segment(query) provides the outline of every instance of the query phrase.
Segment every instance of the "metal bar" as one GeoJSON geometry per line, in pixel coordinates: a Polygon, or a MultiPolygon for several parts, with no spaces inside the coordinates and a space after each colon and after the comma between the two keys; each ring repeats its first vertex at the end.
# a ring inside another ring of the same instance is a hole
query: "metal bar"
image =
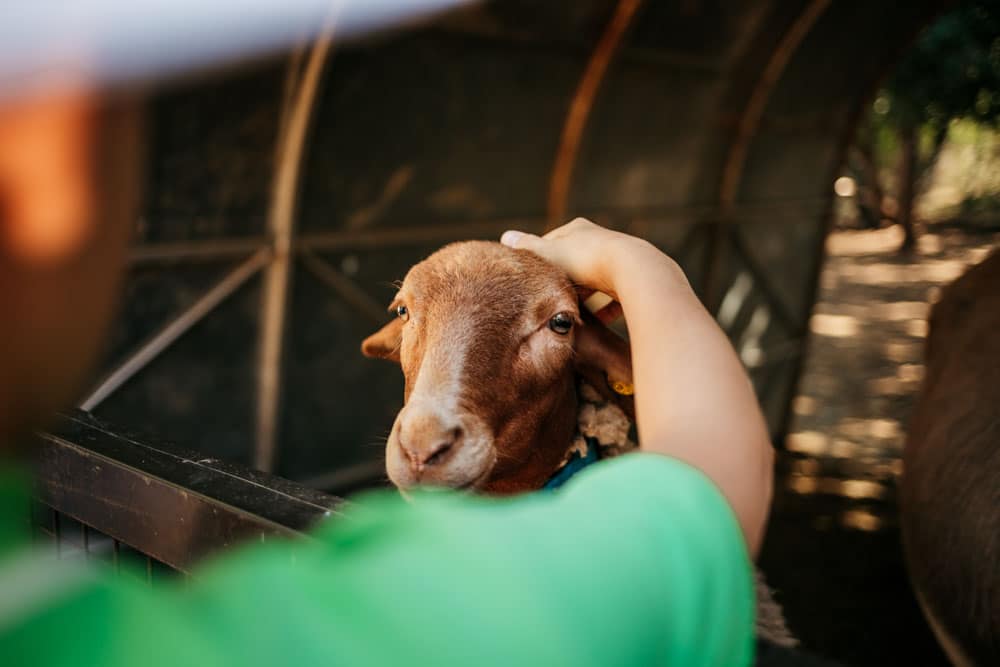
{"type": "Polygon", "coordinates": [[[113,539],[113,553],[112,558],[114,570],[117,572],[120,572],[120,543],[118,539],[113,539]]]}
{"type": "Polygon", "coordinates": [[[382,306],[353,282],[325,260],[308,250],[302,250],[300,255],[303,265],[319,280],[345,301],[357,309],[375,324],[382,325],[388,318],[386,309],[382,306]]]}
{"type": "MultiPolygon", "coordinates": [[[[508,228],[537,232],[543,231],[546,222],[543,217],[472,221],[444,224],[427,223],[422,220],[407,220],[404,226],[301,234],[293,241],[297,250],[336,251],[441,243],[459,239],[480,238],[495,239],[508,228]]],[[[643,217],[643,222],[670,224],[680,218],[684,220],[699,220],[704,225],[704,218],[718,209],[715,204],[686,204],[625,207],[594,208],[580,213],[593,217],[608,216],[618,219],[643,217]]],[[[771,224],[778,222],[801,225],[804,216],[814,211],[802,209],[825,205],[827,198],[802,198],[740,203],[733,221],[734,225],[753,224],[755,215],[771,224]],[[788,207],[787,211],[775,210],[780,207],[788,207]]]]}
{"type": "Polygon", "coordinates": [[[741,181],[750,144],[757,132],[768,101],[792,57],[812,27],[830,4],[830,0],[811,0],[795,20],[773,50],[752,91],[737,125],[736,133],[729,150],[721,174],[719,193],[719,202],[723,218],[731,215],[741,181]]]}
{"type": "Polygon", "coordinates": [[[153,571],[152,558],[147,555],[146,558],[146,580],[148,584],[152,584],[153,576],[153,571]]]}
{"type": "Polygon", "coordinates": [[[309,41],[298,43],[289,56],[283,90],[277,137],[283,137],[287,131],[294,99],[299,87],[306,61],[306,56],[309,52],[309,41]]]}
{"type": "Polygon", "coordinates": [[[81,534],[84,553],[85,559],[89,560],[91,555],[90,548],[89,531],[89,527],[85,524],[81,524],[81,534]]]}
{"type": "Polygon", "coordinates": [[[775,344],[764,350],[764,360],[757,368],[762,368],[773,365],[779,365],[788,361],[800,358],[803,353],[802,344],[804,339],[800,338],[792,338],[781,343],[775,344]]]}
{"type": "Polygon", "coordinates": [[[642,3],[642,0],[619,0],[615,10],[587,63],[568,109],[550,180],[547,210],[549,229],[565,221],[573,171],[588,118],[610,64],[642,3]]]}
{"type": "Polygon", "coordinates": [[[543,219],[523,220],[490,221],[439,225],[417,225],[405,227],[330,232],[302,235],[296,240],[296,247],[301,250],[332,251],[346,249],[383,248],[387,246],[397,246],[418,245],[447,242],[470,237],[497,238],[504,231],[511,229],[539,230],[544,223],[543,219]]]}
{"type": "MultiPolygon", "coordinates": [[[[781,364],[775,363],[773,364],[766,364],[754,369],[757,373],[760,399],[765,415],[770,411],[767,399],[773,391],[773,387],[776,380],[781,369],[781,364]]],[[[770,433],[772,425],[768,424],[769,435],[773,438],[774,433],[770,433]]]]}
{"type": "Polygon", "coordinates": [[[286,96],[289,105],[283,113],[283,131],[279,138],[268,223],[274,250],[273,260],[265,275],[261,300],[260,339],[258,354],[258,376],[256,442],[254,464],[259,470],[269,471],[273,469],[275,455],[280,394],[281,372],[288,295],[290,287],[294,220],[305,141],[316,99],[322,70],[333,42],[332,14],[310,52],[300,73],[297,63],[293,62],[288,74],[298,84],[294,93],[287,91],[286,96]]]}
{"type": "Polygon", "coordinates": [[[129,261],[131,265],[171,261],[211,261],[245,256],[268,246],[268,240],[264,238],[235,238],[231,239],[209,239],[197,241],[186,241],[138,245],[129,250],[129,261]]]}
{"type": "Polygon", "coordinates": [[[775,47],[760,74],[737,123],[737,127],[722,167],[718,197],[719,211],[712,225],[709,255],[705,269],[705,281],[704,300],[711,313],[716,311],[723,271],[723,255],[731,229],[736,200],[751,142],[758,132],[763,114],[771,95],[792,57],[815,23],[830,4],[830,0],[811,0],[797,17],[775,47]]]}
{"type": "Polygon", "coordinates": [[[115,540],[114,562],[122,560],[118,540],[144,554],[175,569],[187,571],[202,557],[225,549],[238,542],[259,539],[260,534],[293,537],[334,512],[341,500],[280,478],[188,452],[168,444],[141,442],[114,432],[85,412],[57,418],[50,432],[38,435],[37,496],[42,503],[87,525],[115,540]]]}
{"type": "Polygon", "coordinates": [[[755,286],[764,296],[768,304],[792,335],[800,336],[804,335],[805,324],[798,322],[781,296],[773,286],[771,281],[765,270],[757,261],[745,244],[738,229],[732,229],[728,235],[728,239],[734,250],[741,260],[744,266],[754,279],[755,286]]]}
{"type": "Polygon", "coordinates": [[[696,223],[691,225],[677,245],[676,251],[670,254],[680,263],[686,262],[693,248],[697,242],[703,225],[696,223]]]}
{"type": "Polygon", "coordinates": [[[93,409],[143,368],[233,293],[267,263],[271,250],[261,249],[228,274],[193,304],[159,331],[101,380],[78,406],[83,409],[89,411],[93,409]]]}
{"type": "Polygon", "coordinates": [[[711,314],[716,315],[721,304],[724,263],[725,259],[724,252],[727,245],[724,241],[726,236],[730,234],[731,223],[726,223],[717,219],[705,223],[708,231],[707,252],[701,274],[703,288],[702,299],[707,309],[711,314]]]}

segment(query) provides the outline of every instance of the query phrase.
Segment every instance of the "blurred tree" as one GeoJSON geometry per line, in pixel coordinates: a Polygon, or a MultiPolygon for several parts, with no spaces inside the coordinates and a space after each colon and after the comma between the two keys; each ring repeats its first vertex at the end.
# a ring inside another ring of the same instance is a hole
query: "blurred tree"
{"type": "Polygon", "coordinates": [[[942,17],[922,34],[886,82],[861,125],[849,153],[849,165],[859,183],[858,210],[865,226],[878,227],[885,220],[899,224],[904,232],[903,251],[915,247],[914,206],[928,180],[947,137],[952,121],[965,118],[993,126],[1000,122],[1000,0],[976,0],[966,2],[942,17]],[[894,161],[894,177],[883,183],[882,167],[894,161]],[[894,199],[885,195],[890,190],[895,194],[894,199]]]}

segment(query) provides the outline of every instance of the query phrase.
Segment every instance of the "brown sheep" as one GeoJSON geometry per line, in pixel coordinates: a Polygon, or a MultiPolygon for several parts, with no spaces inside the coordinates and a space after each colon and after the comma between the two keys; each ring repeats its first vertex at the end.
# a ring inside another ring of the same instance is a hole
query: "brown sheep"
{"type": "Polygon", "coordinates": [[[411,269],[391,306],[398,317],[362,343],[364,354],[400,361],[405,377],[404,407],[397,417],[387,442],[387,472],[394,483],[403,489],[421,483],[474,489],[494,495],[538,490],[551,477],[572,444],[577,424],[577,373],[631,414],[632,398],[612,392],[609,382],[632,383],[627,344],[580,309],[576,291],[563,272],[529,251],[509,249],[496,243],[466,242],[449,245],[411,269]]]}
{"type": "Polygon", "coordinates": [[[907,564],[918,599],[942,646],[955,664],[1000,665],[1000,407],[1000,252],[996,252],[947,287],[932,312],[926,350],[926,374],[911,421],[904,456],[904,472],[901,485],[901,516],[907,564]]]}

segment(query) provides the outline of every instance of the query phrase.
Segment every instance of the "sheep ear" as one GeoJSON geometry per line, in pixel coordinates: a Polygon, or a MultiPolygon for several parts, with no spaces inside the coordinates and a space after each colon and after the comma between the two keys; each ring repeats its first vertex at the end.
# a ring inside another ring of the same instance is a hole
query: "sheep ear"
{"type": "Polygon", "coordinates": [[[603,324],[585,308],[581,308],[581,315],[583,322],[577,329],[575,344],[576,349],[575,360],[576,369],[580,376],[606,399],[618,405],[630,419],[635,420],[632,367],[629,346],[627,342],[603,324]]]}
{"type": "Polygon", "coordinates": [[[402,320],[395,318],[363,341],[361,349],[363,354],[368,357],[387,359],[399,363],[402,326],[402,320]]]}

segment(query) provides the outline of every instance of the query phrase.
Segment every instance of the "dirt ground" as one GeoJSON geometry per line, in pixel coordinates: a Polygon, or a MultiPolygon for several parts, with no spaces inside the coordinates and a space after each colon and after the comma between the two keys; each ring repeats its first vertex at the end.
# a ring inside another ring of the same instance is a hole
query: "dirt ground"
{"type": "Polygon", "coordinates": [[[921,362],[927,314],[942,287],[986,256],[1000,240],[1000,234],[969,236],[956,232],[926,233],[921,240],[919,255],[908,257],[895,254],[900,240],[896,229],[870,232],[843,231],[832,234],[811,329],[812,336],[786,451],[780,453],[772,515],[761,558],[762,567],[786,613],[791,628],[808,651],[852,665],[947,665],[913,599],[902,555],[896,499],[896,482],[902,471],[901,454],[908,418],[924,370],[921,362]]]}
{"type": "Polygon", "coordinates": [[[926,233],[920,240],[920,254],[910,257],[896,254],[900,234],[895,227],[877,231],[837,231],[828,240],[829,255],[821,277],[820,291],[810,327],[812,336],[799,394],[794,404],[795,417],[787,444],[788,450],[814,457],[848,458],[875,466],[871,473],[887,472],[896,475],[909,413],[923,374],[922,357],[929,310],[943,286],[983,259],[1000,240],[1000,234],[973,237],[957,232],[926,233]]]}

